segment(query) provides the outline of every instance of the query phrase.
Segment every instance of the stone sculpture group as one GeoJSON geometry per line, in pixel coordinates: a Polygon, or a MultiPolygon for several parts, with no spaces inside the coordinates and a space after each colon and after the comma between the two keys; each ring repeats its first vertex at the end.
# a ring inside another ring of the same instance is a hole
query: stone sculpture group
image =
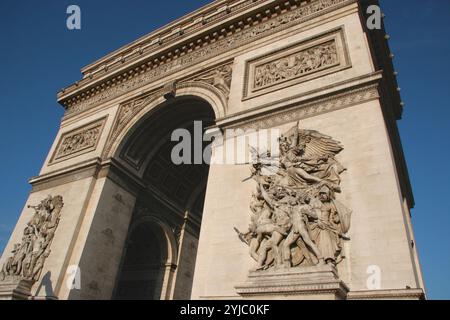
{"type": "Polygon", "coordinates": [[[28,207],[34,210],[33,216],[24,229],[21,243],[15,244],[12,252],[12,256],[7,259],[0,273],[0,281],[10,277],[34,281],[38,280],[42,271],[46,259],[50,253],[50,246],[55,234],[55,231],[59,223],[61,210],[64,204],[61,196],[48,196],[37,205],[28,207]]]}
{"type": "Polygon", "coordinates": [[[252,196],[250,205],[251,213],[251,221],[248,231],[243,233],[236,229],[241,240],[250,247],[250,255],[258,263],[254,271],[276,268],[287,268],[328,264],[337,265],[344,258],[342,241],[349,240],[346,234],[350,229],[351,211],[336,199],[336,194],[341,192],[341,174],[346,170],[335,158],[343,149],[342,145],[330,137],[313,130],[301,130],[298,124],[280,137],[279,156],[269,152],[261,152],[253,148],[252,179],[257,183],[256,190],[252,196]]]}

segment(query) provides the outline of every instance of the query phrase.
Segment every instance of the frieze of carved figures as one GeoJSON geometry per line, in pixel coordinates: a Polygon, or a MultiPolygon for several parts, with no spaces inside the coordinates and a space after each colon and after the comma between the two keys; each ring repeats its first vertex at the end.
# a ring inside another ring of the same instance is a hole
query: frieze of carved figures
{"type": "Polygon", "coordinates": [[[262,152],[252,149],[254,159],[251,169],[251,177],[256,183],[256,189],[252,196],[250,205],[251,221],[248,231],[243,233],[236,229],[240,239],[250,247],[250,255],[257,263],[255,271],[276,268],[286,268],[327,264],[337,265],[344,258],[343,249],[343,241],[349,240],[346,234],[349,230],[352,212],[335,198],[336,193],[340,193],[341,174],[346,170],[335,157],[344,149],[340,143],[330,137],[313,130],[301,130],[298,124],[280,137],[280,152],[276,157],[267,152],[262,152]]]}
{"type": "Polygon", "coordinates": [[[254,88],[259,89],[285,81],[306,75],[335,65],[339,63],[337,50],[335,41],[333,40],[319,45],[273,61],[260,65],[255,68],[254,83],[254,88]]]}
{"type": "Polygon", "coordinates": [[[86,150],[95,148],[102,131],[105,120],[103,119],[98,121],[93,124],[83,128],[67,134],[63,136],[55,155],[54,160],[73,155],[86,150]]]}
{"type": "Polygon", "coordinates": [[[0,280],[4,280],[8,277],[14,277],[27,280],[36,281],[39,279],[46,259],[51,252],[50,247],[60,220],[61,209],[64,207],[63,198],[59,195],[54,197],[49,196],[43,200],[37,205],[27,207],[35,210],[33,216],[26,226],[23,232],[22,241],[14,245],[11,256],[5,262],[0,273],[0,280]]]}

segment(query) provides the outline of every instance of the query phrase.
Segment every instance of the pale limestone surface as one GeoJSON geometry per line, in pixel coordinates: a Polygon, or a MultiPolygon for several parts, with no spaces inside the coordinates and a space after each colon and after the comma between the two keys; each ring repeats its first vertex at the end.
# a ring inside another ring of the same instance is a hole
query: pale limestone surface
{"type": "MultiPolygon", "coordinates": [[[[379,104],[376,100],[368,103],[302,120],[302,128],[313,129],[331,136],[342,143],[346,149],[337,157],[348,170],[342,174],[342,193],[337,199],[353,209],[352,224],[349,234],[351,239],[346,246],[346,259],[339,266],[340,277],[349,285],[351,290],[366,290],[367,271],[368,266],[375,265],[380,266],[382,273],[381,285],[383,289],[414,287],[420,285],[416,283],[414,266],[411,260],[409,243],[403,221],[402,200],[398,195],[399,190],[392,165],[392,157],[379,104]]],[[[249,200],[255,184],[251,181],[241,183],[249,174],[249,168],[245,166],[211,166],[198,252],[193,298],[214,298],[214,296],[235,296],[234,282],[244,281],[253,262],[247,252],[248,248],[238,240],[230,241],[233,236],[233,226],[245,231],[249,220],[249,200]],[[223,193],[224,188],[238,189],[242,191],[231,196],[223,193]],[[236,262],[230,265],[226,262],[230,260],[236,262]],[[222,255],[225,250],[228,255],[222,255]]],[[[292,123],[280,129],[285,131],[292,123]]]]}

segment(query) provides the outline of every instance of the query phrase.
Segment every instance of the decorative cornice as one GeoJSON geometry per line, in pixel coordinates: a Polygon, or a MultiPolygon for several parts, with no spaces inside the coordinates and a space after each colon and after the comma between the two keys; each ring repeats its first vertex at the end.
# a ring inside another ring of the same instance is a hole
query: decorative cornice
{"type": "Polygon", "coordinates": [[[253,14],[218,30],[211,29],[208,34],[198,38],[192,38],[191,42],[174,47],[162,54],[148,58],[146,63],[137,64],[126,71],[113,75],[109,78],[80,92],[81,82],[67,89],[64,93],[60,94],[60,102],[67,110],[67,115],[78,113],[115,98],[124,93],[151,83],[160,78],[179,71],[232,49],[234,49],[292,26],[356,1],[357,0],[313,0],[309,2],[298,0],[292,0],[286,2],[276,1],[263,12],[254,11],[253,14]],[[71,92],[75,94],[67,94],[71,92]]]}
{"type": "Polygon", "coordinates": [[[188,38],[194,33],[209,28],[214,24],[233,17],[249,9],[254,9],[268,0],[222,0],[215,1],[155,31],[115,51],[101,59],[85,67],[81,70],[84,77],[92,79],[99,75],[106,73],[115,69],[121,65],[144,55],[148,52],[165,48],[175,42],[188,38]]]}
{"type": "Polygon", "coordinates": [[[332,94],[309,102],[299,103],[258,116],[252,118],[252,120],[246,120],[238,121],[232,125],[223,127],[230,128],[237,128],[245,130],[252,129],[272,128],[277,126],[315,116],[319,114],[325,113],[341,109],[368,101],[379,98],[378,84],[365,85],[366,86],[349,90],[339,93],[332,94]]]}
{"type": "Polygon", "coordinates": [[[375,300],[398,299],[421,300],[425,300],[425,295],[423,289],[420,288],[416,289],[399,289],[383,290],[361,291],[352,291],[348,293],[347,298],[349,300],[375,300]]]}
{"type": "Polygon", "coordinates": [[[55,187],[56,186],[83,179],[90,177],[96,177],[101,164],[100,159],[96,157],[71,166],[49,172],[49,173],[42,174],[36,177],[32,177],[29,181],[32,187],[31,193],[55,187]]]}
{"type": "Polygon", "coordinates": [[[99,178],[108,177],[131,192],[136,194],[140,191],[147,188],[141,179],[115,159],[111,159],[102,162],[100,158],[96,157],[63,169],[56,170],[46,174],[31,178],[29,182],[32,186],[32,193],[57,187],[58,186],[83,179],[90,178],[98,179],[99,178]]]}

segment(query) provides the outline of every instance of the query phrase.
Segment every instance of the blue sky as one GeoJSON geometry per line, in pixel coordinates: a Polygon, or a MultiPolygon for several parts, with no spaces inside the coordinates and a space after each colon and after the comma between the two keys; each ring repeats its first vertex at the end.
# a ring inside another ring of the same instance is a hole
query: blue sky
{"type": "MultiPolygon", "coordinates": [[[[2,75],[0,79],[0,135],[1,164],[0,169],[0,195],[0,253],[4,247],[20,213],[30,190],[27,180],[38,173],[56,134],[63,111],[56,101],[56,91],[80,79],[80,68],[149,32],[207,3],[205,0],[177,1],[132,0],[128,1],[84,0],[65,1],[61,0],[49,0],[41,1],[1,0],[0,5],[0,63],[2,75]],[[71,4],[80,5],[82,13],[82,30],[70,31],[66,28],[66,7],[71,4]]],[[[447,201],[450,196],[450,142],[449,109],[450,93],[450,0],[383,0],[382,5],[387,31],[391,36],[390,44],[399,78],[403,100],[406,104],[404,115],[399,125],[417,206],[413,211],[413,224],[429,297],[433,299],[450,299],[450,209],[447,201]]]]}

